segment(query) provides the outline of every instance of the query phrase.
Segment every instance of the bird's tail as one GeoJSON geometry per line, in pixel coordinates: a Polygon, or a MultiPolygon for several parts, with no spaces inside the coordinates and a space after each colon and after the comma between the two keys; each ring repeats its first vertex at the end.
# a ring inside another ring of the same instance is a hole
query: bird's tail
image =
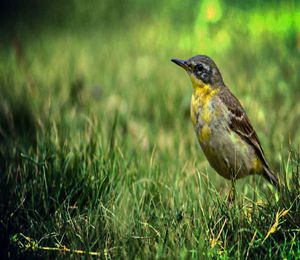
{"type": "Polygon", "coordinates": [[[263,176],[272,184],[279,190],[280,186],[279,184],[279,180],[278,178],[270,168],[270,167],[266,165],[265,167],[264,165],[263,172],[263,176]]]}

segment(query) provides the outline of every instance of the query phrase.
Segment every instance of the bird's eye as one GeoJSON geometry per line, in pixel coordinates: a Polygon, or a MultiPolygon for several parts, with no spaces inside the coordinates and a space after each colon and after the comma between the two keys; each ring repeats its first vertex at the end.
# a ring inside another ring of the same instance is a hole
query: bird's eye
{"type": "Polygon", "coordinates": [[[203,65],[200,63],[196,65],[197,72],[198,71],[202,71],[203,69],[203,65]]]}

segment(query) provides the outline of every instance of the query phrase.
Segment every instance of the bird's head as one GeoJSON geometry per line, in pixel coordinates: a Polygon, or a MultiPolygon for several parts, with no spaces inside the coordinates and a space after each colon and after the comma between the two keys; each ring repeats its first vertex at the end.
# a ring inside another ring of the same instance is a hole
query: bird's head
{"type": "Polygon", "coordinates": [[[201,55],[197,55],[187,60],[175,59],[171,59],[171,61],[185,69],[186,71],[189,75],[191,79],[194,88],[197,88],[209,85],[212,88],[217,88],[223,85],[223,80],[221,74],[213,60],[207,56],[201,55]]]}

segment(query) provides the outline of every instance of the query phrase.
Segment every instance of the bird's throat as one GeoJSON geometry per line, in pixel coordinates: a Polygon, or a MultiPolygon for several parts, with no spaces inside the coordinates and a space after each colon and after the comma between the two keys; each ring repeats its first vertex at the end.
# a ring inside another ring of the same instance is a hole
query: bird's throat
{"type": "Polygon", "coordinates": [[[193,82],[192,106],[193,105],[197,107],[202,106],[207,106],[213,97],[219,92],[220,88],[213,88],[208,84],[201,84],[203,85],[195,84],[193,82]]]}
{"type": "Polygon", "coordinates": [[[210,129],[209,128],[210,123],[212,114],[209,108],[210,102],[214,96],[218,93],[220,89],[218,88],[213,88],[208,84],[204,84],[200,85],[193,82],[193,91],[191,103],[191,118],[194,126],[198,125],[197,124],[197,121],[200,119],[203,125],[202,129],[201,130],[199,138],[204,140],[208,140],[210,136],[210,131],[206,131],[210,129]]]}

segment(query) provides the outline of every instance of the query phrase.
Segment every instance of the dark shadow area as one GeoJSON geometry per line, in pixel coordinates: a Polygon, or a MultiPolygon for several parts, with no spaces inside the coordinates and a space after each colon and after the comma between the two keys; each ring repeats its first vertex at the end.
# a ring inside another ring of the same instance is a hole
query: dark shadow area
{"type": "Polygon", "coordinates": [[[0,2],[0,21],[3,28],[8,30],[13,28],[14,30],[16,26],[21,25],[35,28],[44,26],[48,24],[55,25],[62,25],[66,20],[69,14],[73,11],[74,7],[74,1],[69,0],[61,2],[53,1],[47,2],[35,0],[30,0],[25,2],[20,0],[5,0],[0,2]]]}
{"type": "Polygon", "coordinates": [[[3,86],[1,83],[0,104],[0,144],[3,145],[9,142],[16,142],[21,141],[31,145],[35,143],[36,128],[36,124],[32,109],[32,101],[25,90],[20,94],[13,94],[14,90],[7,86],[3,86]]]}
{"type": "Polygon", "coordinates": [[[83,30],[85,31],[94,28],[103,30],[107,29],[111,30],[112,28],[116,29],[120,27],[120,23],[124,25],[132,16],[136,17],[133,20],[145,17],[149,14],[149,9],[154,9],[161,3],[158,0],[145,3],[133,0],[128,3],[120,0],[114,1],[92,1],[88,3],[81,1],[68,0],[64,1],[49,1],[49,2],[34,0],[25,1],[17,0],[5,0],[0,2],[0,31],[10,40],[16,33],[21,32],[22,36],[26,37],[35,35],[38,31],[44,31],[49,29],[54,30],[73,30],[78,31],[83,30]]]}

